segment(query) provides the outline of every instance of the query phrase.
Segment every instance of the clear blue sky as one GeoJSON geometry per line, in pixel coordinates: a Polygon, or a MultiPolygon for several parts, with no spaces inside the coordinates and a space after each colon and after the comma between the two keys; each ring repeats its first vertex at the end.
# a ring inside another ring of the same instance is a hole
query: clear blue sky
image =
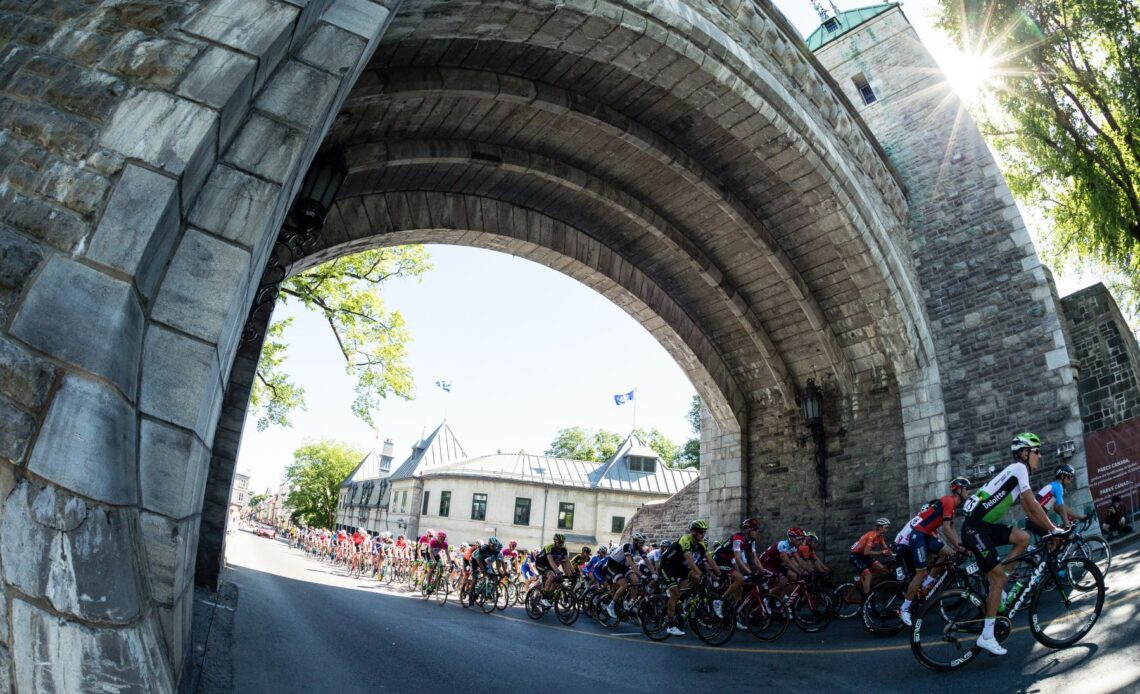
{"type": "MultiPolygon", "coordinates": [[[[429,246],[435,269],[420,282],[396,280],[382,292],[389,307],[401,311],[414,338],[409,361],[416,380],[416,398],[410,402],[391,397],[376,415],[377,432],[351,415],[352,384],[330,331],[320,318],[286,305],[274,317],[297,316],[286,337],[290,345],[285,367],[306,390],[308,411],[295,413],[293,428],[257,432],[253,420],[247,421],[237,469],[252,476],[251,487],[259,491],[278,484],[294,449],[308,440],[334,437],[367,450],[386,438],[394,440],[397,462],[407,456],[412,444],[446,418],[469,456],[520,449],[541,454],[561,428],[576,426],[627,433],[633,425],[633,405],[615,406],[612,395],[637,388],[637,426],[657,428],[679,444],[691,436],[686,416],[694,389],[672,359],[638,323],[597,293],[567,277],[529,261],[489,251],[451,246],[429,246]],[[434,385],[438,379],[452,383],[450,397],[434,385]]],[[[945,39],[930,27],[934,1],[904,3],[906,14],[937,59],[949,61],[945,39]]],[[[807,0],[777,0],[777,4],[804,35],[820,21],[807,0]]],[[[1091,278],[1059,278],[1063,295],[1096,280],[1091,278]]],[[[874,3],[836,2],[841,10],[874,3]]]]}

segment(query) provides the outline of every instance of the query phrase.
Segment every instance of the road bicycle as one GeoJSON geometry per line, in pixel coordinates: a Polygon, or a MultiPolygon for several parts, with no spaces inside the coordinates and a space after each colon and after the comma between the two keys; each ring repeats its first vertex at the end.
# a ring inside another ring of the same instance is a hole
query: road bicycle
{"type": "Polygon", "coordinates": [[[421,594],[424,600],[434,596],[440,606],[444,605],[447,601],[450,591],[450,583],[448,579],[449,570],[445,570],[440,562],[432,562],[427,565],[428,570],[434,567],[434,574],[429,582],[426,578],[421,585],[421,594]]]}
{"type": "MultiPolygon", "coordinates": [[[[870,633],[877,636],[891,636],[903,630],[905,626],[901,619],[900,612],[909,585],[914,575],[904,570],[902,580],[886,580],[872,588],[865,601],[862,610],[864,627],[870,633]]],[[[935,594],[944,588],[961,588],[983,593],[988,590],[988,582],[979,574],[977,562],[968,554],[937,556],[930,568],[945,567],[930,587],[919,590],[910,609],[911,615],[915,614],[928,596],[935,594]]]]}
{"type": "MultiPolygon", "coordinates": [[[[1017,557],[1005,559],[1002,564],[1015,564],[1017,568],[1007,584],[1008,597],[1003,605],[1005,613],[995,618],[994,635],[997,641],[1004,642],[1012,631],[1012,619],[1024,606],[1028,611],[1030,631],[1038,642],[1049,648],[1064,648],[1079,642],[1094,626],[1102,610],[1106,591],[1103,574],[1094,561],[1082,556],[1065,555],[1074,533],[1071,529],[1064,533],[1051,536],[1039,545],[1017,557]],[[1050,547],[1059,539],[1066,543],[1057,551],[1050,547]]],[[[971,661],[982,650],[974,644],[982,631],[985,615],[986,594],[963,588],[942,590],[930,598],[915,615],[910,646],[916,659],[927,668],[938,671],[956,670],[971,661]]]]}
{"type": "Polygon", "coordinates": [[[541,618],[548,611],[553,609],[559,621],[563,624],[568,626],[574,623],[579,615],[579,608],[573,593],[575,581],[572,577],[562,576],[556,583],[550,599],[545,602],[541,584],[534,586],[528,591],[524,601],[524,607],[528,616],[536,620],[541,618]]]}
{"type": "Polygon", "coordinates": [[[737,620],[756,638],[762,641],[775,641],[785,632],[788,622],[787,611],[783,600],[767,591],[764,582],[758,577],[751,576],[745,578],[745,590],[741,601],[737,608],[737,620]]]}
{"type": "MultiPolygon", "coordinates": [[[[841,584],[832,591],[833,617],[842,620],[852,619],[861,615],[863,611],[863,605],[868,594],[864,594],[862,590],[862,581],[859,574],[855,574],[852,579],[841,584]]],[[[891,577],[895,580],[901,582],[909,580],[905,569],[901,563],[892,568],[885,566],[871,570],[872,576],[872,589],[878,583],[891,577]]]]}
{"type": "Polygon", "coordinates": [[[460,602],[463,607],[470,607],[477,604],[484,613],[489,614],[495,610],[499,596],[498,577],[492,572],[483,571],[479,576],[470,590],[461,589],[460,596],[460,602]]]}
{"type": "MultiPolygon", "coordinates": [[[[703,574],[699,583],[682,590],[676,604],[676,614],[680,622],[684,624],[706,644],[719,646],[731,639],[735,632],[736,605],[722,595],[707,574],[703,574]]],[[[667,613],[668,595],[664,591],[648,597],[640,602],[638,613],[641,629],[648,638],[662,642],[670,636],[668,632],[669,621],[667,613]]]]}

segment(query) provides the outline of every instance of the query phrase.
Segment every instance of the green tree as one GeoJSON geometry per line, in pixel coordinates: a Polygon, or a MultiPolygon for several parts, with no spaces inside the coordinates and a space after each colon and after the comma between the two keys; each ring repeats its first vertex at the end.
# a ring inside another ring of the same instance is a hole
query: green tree
{"type": "Polygon", "coordinates": [[[559,430],[549,448],[545,451],[545,455],[577,460],[592,461],[597,461],[593,438],[582,427],[571,427],[559,430]]]}
{"type": "MultiPolygon", "coordinates": [[[[1089,0],[1082,2],[1046,0],[941,0],[941,26],[967,50],[981,50],[999,56],[998,81],[991,105],[977,116],[990,143],[1001,154],[1004,172],[1013,193],[1031,206],[1039,206],[1051,223],[1050,241],[1044,250],[1056,262],[1089,257],[1130,278],[1140,271],[1140,96],[1140,6],[1131,0],[1089,0]]],[[[1138,286],[1134,281],[1117,285],[1130,291],[1123,303],[1136,307],[1138,286]]]]}
{"type": "Polygon", "coordinates": [[[269,498],[269,494],[261,493],[259,494],[255,494],[250,497],[247,504],[248,507],[254,508],[258,506],[267,499],[269,498]]]}
{"type": "Polygon", "coordinates": [[[291,517],[294,522],[308,526],[332,529],[335,525],[339,486],[364,457],[364,453],[342,442],[330,440],[324,440],[313,443],[309,443],[294,451],[294,461],[285,469],[285,478],[292,490],[287,497],[286,504],[293,509],[291,517]]]}
{"type": "MultiPolygon", "coordinates": [[[[372,413],[390,393],[407,400],[413,398],[413,376],[406,362],[407,346],[412,340],[401,312],[387,309],[380,292],[383,283],[396,278],[418,278],[431,269],[430,256],[422,246],[401,246],[367,251],[339,258],[287,279],[282,286],[279,301],[283,304],[293,300],[323,316],[333,333],[345,362],[346,370],[356,381],[352,412],[370,425],[374,425],[372,413]]],[[[262,431],[271,424],[290,426],[290,412],[304,407],[304,392],[284,370],[286,345],[284,334],[292,318],[274,322],[268,330],[251,397],[251,404],[257,414],[257,428],[262,431]]]]}
{"type": "Polygon", "coordinates": [[[600,462],[608,461],[616,453],[618,448],[624,440],[622,436],[616,433],[604,430],[600,430],[595,435],[593,441],[594,459],[600,462]]]}
{"type": "Polygon", "coordinates": [[[662,461],[667,465],[671,467],[675,464],[681,451],[680,447],[655,428],[652,428],[647,430],[638,428],[635,432],[642,441],[659,456],[662,461]]]}
{"type": "Polygon", "coordinates": [[[701,401],[698,395],[693,395],[689,410],[686,415],[691,431],[694,436],[686,440],[682,446],[676,462],[678,467],[700,468],[700,418],[701,401]]]}

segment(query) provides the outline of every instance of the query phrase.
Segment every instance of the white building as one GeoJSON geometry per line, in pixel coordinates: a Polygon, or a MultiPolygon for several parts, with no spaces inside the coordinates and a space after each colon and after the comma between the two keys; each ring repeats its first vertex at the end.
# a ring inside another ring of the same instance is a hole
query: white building
{"type": "Polygon", "coordinates": [[[236,524],[242,516],[246,509],[250,498],[249,489],[250,476],[248,475],[235,472],[231,489],[228,513],[228,523],[236,524]]]}
{"type": "Polygon", "coordinates": [[[415,446],[409,458],[390,474],[373,477],[350,475],[341,489],[338,522],[341,526],[417,536],[426,528],[445,529],[456,543],[497,534],[504,542],[513,538],[528,548],[547,543],[555,532],[564,532],[570,544],[592,545],[616,541],[630,518],[642,504],[666,499],[697,477],[697,470],[670,468],[635,435],[628,438],[608,461],[602,463],[526,454],[498,454],[468,458],[446,422],[415,446]]]}

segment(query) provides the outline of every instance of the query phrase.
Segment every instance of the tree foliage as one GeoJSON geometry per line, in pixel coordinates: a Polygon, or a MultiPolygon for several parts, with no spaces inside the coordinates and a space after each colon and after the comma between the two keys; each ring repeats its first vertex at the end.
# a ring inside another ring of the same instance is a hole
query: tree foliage
{"type": "Polygon", "coordinates": [[[677,467],[692,468],[700,469],[700,450],[701,402],[699,396],[694,394],[691,401],[690,408],[686,415],[691,431],[694,436],[688,439],[682,444],[676,463],[677,467]]]}
{"type": "Polygon", "coordinates": [[[256,508],[258,506],[267,499],[269,498],[269,495],[265,493],[259,493],[251,496],[248,501],[247,506],[252,508],[256,508]]]}
{"type": "MultiPolygon", "coordinates": [[[[345,362],[346,372],[355,378],[355,397],[352,404],[352,413],[370,425],[374,425],[372,413],[390,393],[409,400],[413,395],[413,376],[406,362],[407,347],[411,340],[403,315],[386,307],[380,292],[383,283],[396,278],[418,278],[431,269],[430,256],[422,246],[401,246],[372,250],[338,258],[287,279],[281,289],[280,302],[294,300],[322,316],[332,331],[345,362]]],[[[304,407],[304,392],[284,370],[286,344],[284,338],[285,329],[292,323],[292,318],[274,322],[268,331],[251,397],[258,418],[257,427],[262,431],[271,424],[290,426],[289,413],[304,407]]]]}
{"type": "Polygon", "coordinates": [[[330,440],[306,444],[294,451],[294,461],[285,469],[285,477],[291,488],[286,504],[293,509],[291,517],[294,522],[307,526],[332,529],[335,525],[339,486],[364,457],[364,453],[342,442],[330,440]]]}
{"type": "MultiPolygon", "coordinates": [[[[605,430],[591,431],[578,426],[559,430],[545,454],[551,456],[603,463],[611,458],[625,439],[619,434],[605,430]]],[[[633,432],[667,464],[671,466],[677,461],[681,451],[680,447],[655,428],[647,429],[638,428],[633,432]]]]}
{"type": "MultiPolygon", "coordinates": [[[[1001,155],[1005,175],[1012,191],[1024,201],[1043,210],[1052,226],[1049,254],[1057,261],[1092,258],[1130,278],[1140,269],[1140,121],[1140,7],[1131,0],[1088,0],[1081,2],[1051,0],[941,0],[941,26],[958,39],[965,51],[984,49],[1000,58],[997,89],[990,106],[978,115],[989,142],[1001,155]]],[[[1136,294],[1128,302],[1135,306],[1136,294]]]]}

